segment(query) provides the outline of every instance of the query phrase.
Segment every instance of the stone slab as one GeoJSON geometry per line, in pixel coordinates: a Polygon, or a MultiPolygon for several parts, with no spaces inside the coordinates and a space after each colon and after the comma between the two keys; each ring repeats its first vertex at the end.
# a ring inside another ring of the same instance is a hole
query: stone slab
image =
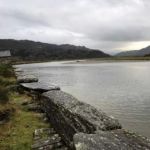
{"type": "Polygon", "coordinates": [[[39,92],[45,92],[53,90],[60,90],[60,87],[53,85],[48,85],[41,82],[35,82],[31,83],[21,83],[20,85],[24,88],[28,90],[31,90],[39,92]]]}
{"type": "Polygon", "coordinates": [[[17,83],[27,83],[38,82],[38,78],[33,75],[19,75],[17,78],[17,83]]]}
{"type": "Polygon", "coordinates": [[[76,150],[150,150],[150,140],[146,138],[135,135],[137,134],[130,133],[126,131],[122,130],[116,130],[112,131],[98,131],[94,134],[92,134],[78,133],[74,135],[74,143],[76,150]]]}

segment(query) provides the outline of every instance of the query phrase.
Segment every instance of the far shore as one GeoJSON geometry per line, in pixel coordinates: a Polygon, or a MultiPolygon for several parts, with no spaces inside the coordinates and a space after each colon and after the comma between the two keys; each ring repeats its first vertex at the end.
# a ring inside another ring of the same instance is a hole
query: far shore
{"type": "Polygon", "coordinates": [[[71,59],[55,60],[15,60],[14,59],[13,64],[17,65],[21,64],[25,64],[40,63],[55,62],[57,62],[70,61],[65,63],[70,63],[83,63],[81,64],[87,63],[85,64],[90,63],[103,63],[110,62],[108,63],[115,62],[135,62],[146,61],[150,61],[150,57],[106,57],[104,58],[96,58],[80,59],[71,59]]]}

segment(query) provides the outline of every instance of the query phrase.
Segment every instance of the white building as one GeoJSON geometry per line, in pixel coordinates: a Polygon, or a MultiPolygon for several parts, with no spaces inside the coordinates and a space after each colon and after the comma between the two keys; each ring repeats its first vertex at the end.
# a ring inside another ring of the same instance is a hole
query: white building
{"type": "Polygon", "coordinates": [[[0,51],[0,58],[8,57],[12,57],[11,56],[10,50],[3,50],[5,51],[0,51]]]}

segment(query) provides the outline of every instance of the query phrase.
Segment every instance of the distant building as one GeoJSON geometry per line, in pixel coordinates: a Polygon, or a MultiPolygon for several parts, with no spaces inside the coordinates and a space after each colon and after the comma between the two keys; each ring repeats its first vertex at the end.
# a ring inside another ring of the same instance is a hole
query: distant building
{"type": "Polygon", "coordinates": [[[0,58],[12,57],[11,56],[10,50],[3,50],[5,51],[0,51],[0,58]]]}
{"type": "Polygon", "coordinates": [[[0,63],[10,63],[12,60],[11,61],[12,57],[11,59],[11,54],[10,50],[0,50],[0,63]]]}

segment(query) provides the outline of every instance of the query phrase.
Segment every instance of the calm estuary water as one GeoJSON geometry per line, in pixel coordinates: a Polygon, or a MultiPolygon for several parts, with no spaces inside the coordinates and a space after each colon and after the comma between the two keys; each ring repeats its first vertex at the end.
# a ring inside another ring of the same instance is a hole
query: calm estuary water
{"type": "Polygon", "coordinates": [[[125,128],[150,138],[150,62],[122,62],[104,63],[78,64],[68,63],[66,64],[58,62],[54,62],[52,63],[43,63],[22,65],[16,66],[22,69],[28,74],[33,74],[37,76],[39,80],[48,84],[55,84],[60,86],[62,90],[67,92],[75,96],[80,100],[90,104],[100,109],[101,109],[109,115],[113,115],[115,117],[119,119],[123,126],[125,128]]]}

